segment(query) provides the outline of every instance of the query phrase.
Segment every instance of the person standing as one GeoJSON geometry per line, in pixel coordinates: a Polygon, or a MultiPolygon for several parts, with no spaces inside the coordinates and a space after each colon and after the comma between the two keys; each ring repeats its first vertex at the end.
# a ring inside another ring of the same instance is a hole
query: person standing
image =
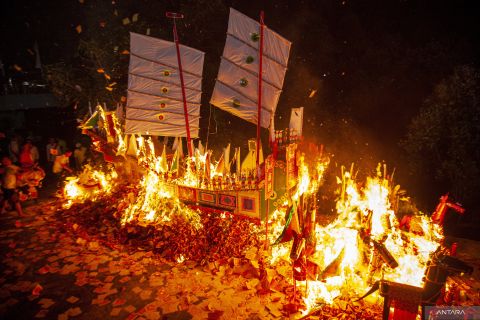
{"type": "Polygon", "coordinates": [[[20,202],[17,190],[17,173],[19,172],[20,168],[12,163],[12,160],[8,157],[2,157],[2,166],[3,164],[2,173],[2,185],[3,197],[0,204],[1,213],[5,213],[7,209],[7,205],[10,205],[11,208],[16,210],[19,216],[24,216],[23,210],[20,202]]]}
{"type": "Polygon", "coordinates": [[[38,163],[39,154],[38,153],[38,149],[33,145],[31,140],[27,139],[25,144],[22,147],[19,158],[19,162],[22,168],[30,168],[34,166],[34,165],[38,163]]]}
{"type": "Polygon", "coordinates": [[[61,154],[60,151],[60,147],[59,149],[58,144],[55,138],[50,138],[48,143],[46,146],[46,157],[49,168],[52,168],[56,156],[61,154]]]}
{"type": "Polygon", "coordinates": [[[10,141],[9,146],[9,152],[10,160],[14,163],[18,162],[19,159],[21,140],[19,135],[14,135],[10,141]]]}

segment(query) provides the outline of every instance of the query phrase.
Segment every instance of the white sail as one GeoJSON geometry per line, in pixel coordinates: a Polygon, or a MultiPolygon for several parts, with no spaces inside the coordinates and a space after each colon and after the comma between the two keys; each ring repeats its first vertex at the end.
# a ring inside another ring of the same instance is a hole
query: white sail
{"type": "MultiPolygon", "coordinates": [[[[226,42],[217,79],[210,103],[245,120],[256,124],[258,111],[258,85],[259,57],[260,23],[231,8],[226,42]]],[[[269,127],[271,118],[275,112],[282,89],[288,61],[291,43],[273,31],[264,26],[262,76],[261,127],[269,127]]]]}
{"type": "MultiPolygon", "coordinates": [[[[153,135],[186,137],[186,127],[181,84],[175,43],[135,33],[130,33],[131,40],[130,45],[130,56],[127,103],[126,112],[126,126],[125,130],[127,134],[153,135]]],[[[200,51],[180,44],[180,51],[189,124],[190,134],[192,138],[198,137],[200,112],[202,76],[203,71],[204,53],[200,51]]]]}

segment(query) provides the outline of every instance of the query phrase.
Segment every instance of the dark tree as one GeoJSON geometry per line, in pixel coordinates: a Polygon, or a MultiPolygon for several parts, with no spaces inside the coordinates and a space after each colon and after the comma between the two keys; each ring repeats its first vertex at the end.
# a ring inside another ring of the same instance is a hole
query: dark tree
{"type": "Polygon", "coordinates": [[[477,201],[477,196],[480,185],[480,76],[479,70],[469,66],[456,67],[451,76],[437,85],[433,93],[425,102],[424,106],[416,117],[411,122],[407,136],[402,145],[407,152],[412,172],[415,176],[426,177],[426,181],[430,180],[430,185],[425,187],[438,194],[447,192],[470,208],[479,208],[477,201]]]}

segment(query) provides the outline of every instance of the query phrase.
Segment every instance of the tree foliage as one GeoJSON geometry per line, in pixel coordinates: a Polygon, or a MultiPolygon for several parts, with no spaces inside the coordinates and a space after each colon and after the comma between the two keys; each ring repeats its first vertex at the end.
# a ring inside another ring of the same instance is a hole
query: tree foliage
{"type": "Polygon", "coordinates": [[[470,66],[462,66],[456,68],[451,76],[437,85],[433,93],[425,102],[424,106],[416,117],[411,122],[407,136],[402,145],[408,154],[411,166],[415,174],[429,176],[438,183],[432,188],[439,192],[450,192],[458,199],[470,205],[475,203],[480,183],[480,109],[479,101],[480,97],[480,71],[470,66]]]}

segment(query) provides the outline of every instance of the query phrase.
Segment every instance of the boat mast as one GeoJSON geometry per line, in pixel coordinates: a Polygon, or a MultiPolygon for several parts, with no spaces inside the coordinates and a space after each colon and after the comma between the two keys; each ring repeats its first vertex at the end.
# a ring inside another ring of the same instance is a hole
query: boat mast
{"type": "Polygon", "coordinates": [[[178,34],[176,27],[176,19],[180,19],[184,17],[183,14],[176,13],[172,12],[166,12],[166,17],[173,19],[173,28],[174,40],[176,47],[177,57],[178,63],[181,88],[183,100],[184,112],[186,127],[187,141],[189,156],[193,156],[193,152],[190,137],[189,118],[188,120],[187,104],[184,83],[183,72],[182,68],[180,51],[178,34]]]}
{"type": "Polygon", "coordinates": [[[257,136],[256,141],[257,139],[256,148],[256,179],[258,185],[259,177],[259,163],[260,155],[259,155],[261,139],[260,140],[261,126],[261,119],[262,97],[262,80],[263,58],[263,49],[264,27],[264,11],[260,11],[260,37],[259,42],[260,40],[259,47],[259,64],[258,95],[258,99],[257,122],[257,136]]]}

